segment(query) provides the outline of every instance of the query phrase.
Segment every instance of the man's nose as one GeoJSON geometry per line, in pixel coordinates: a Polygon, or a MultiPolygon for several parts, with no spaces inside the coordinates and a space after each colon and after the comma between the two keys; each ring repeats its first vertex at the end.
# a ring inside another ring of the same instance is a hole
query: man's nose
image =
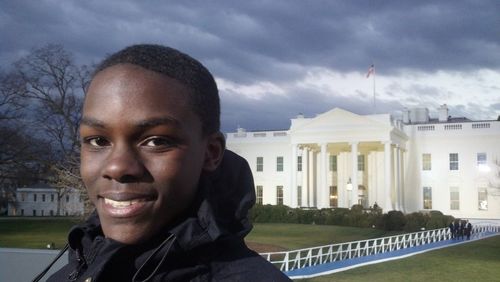
{"type": "Polygon", "coordinates": [[[104,167],[103,173],[103,177],[124,183],[129,182],[135,182],[139,180],[143,177],[145,172],[145,168],[143,162],[142,162],[138,153],[132,146],[124,145],[119,144],[119,145],[114,146],[110,155],[106,160],[104,167]]]}

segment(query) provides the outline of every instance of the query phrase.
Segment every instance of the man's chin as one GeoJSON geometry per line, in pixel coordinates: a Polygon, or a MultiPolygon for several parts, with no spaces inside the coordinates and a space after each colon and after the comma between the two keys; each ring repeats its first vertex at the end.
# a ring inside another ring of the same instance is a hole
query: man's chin
{"type": "Polygon", "coordinates": [[[158,231],[143,225],[135,226],[137,225],[125,224],[115,224],[112,226],[108,226],[104,223],[102,227],[105,237],[124,244],[131,245],[139,244],[143,243],[149,239],[158,231]]]}

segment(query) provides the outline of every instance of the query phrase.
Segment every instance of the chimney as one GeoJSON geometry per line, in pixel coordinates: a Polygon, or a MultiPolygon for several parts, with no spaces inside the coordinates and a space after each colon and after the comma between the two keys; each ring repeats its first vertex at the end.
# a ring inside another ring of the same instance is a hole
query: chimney
{"type": "Polygon", "coordinates": [[[409,117],[410,113],[409,109],[405,107],[403,110],[403,123],[408,124],[410,123],[410,119],[409,117]]]}
{"type": "Polygon", "coordinates": [[[448,113],[448,109],[446,104],[444,104],[440,106],[439,111],[439,122],[447,122],[449,117],[448,113]]]}

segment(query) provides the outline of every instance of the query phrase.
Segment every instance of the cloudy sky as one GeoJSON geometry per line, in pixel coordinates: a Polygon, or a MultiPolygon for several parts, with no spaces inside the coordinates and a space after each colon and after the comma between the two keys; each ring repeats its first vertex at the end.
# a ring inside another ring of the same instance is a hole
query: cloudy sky
{"type": "Polygon", "coordinates": [[[96,1],[0,1],[0,67],[7,70],[10,64],[34,48],[50,43],[63,44],[79,64],[97,63],[106,55],[133,43],[159,43],[179,49],[198,59],[209,68],[216,78],[222,99],[222,125],[225,132],[234,131],[238,125],[251,130],[288,128],[292,117],[300,113],[310,117],[336,107],[340,107],[358,114],[389,113],[399,116],[403,107],[428,107],[433,114],[440,104],[447,103],[453,116],[464,116],[474,119],[496,119],[500,112],[500,1],[485,1],[298,1],[273,0],[251,1],[125,1],[118,0],[96,1]],[[375,83],[376,101],[374,108],[373,77],[365,78],[371,63],[376,67],[375,83]]]}

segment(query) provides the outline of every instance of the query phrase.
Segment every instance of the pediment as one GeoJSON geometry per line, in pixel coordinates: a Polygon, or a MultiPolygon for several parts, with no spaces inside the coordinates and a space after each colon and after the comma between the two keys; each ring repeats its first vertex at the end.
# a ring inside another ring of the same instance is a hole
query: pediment
{"type": "Polygon", "coordinates": [[[334,109],[319,115],[313,118],[301,119],[297,119],[292,122],[291,131],[295,133],[304,132],[314,132],[335,131],[358,130],[375,130],[373,129],[388,130],[390,127],[390,122],[385,123],[381,121],[369,117],[356,114],[340,108],[334,108],[334,109]]]}

